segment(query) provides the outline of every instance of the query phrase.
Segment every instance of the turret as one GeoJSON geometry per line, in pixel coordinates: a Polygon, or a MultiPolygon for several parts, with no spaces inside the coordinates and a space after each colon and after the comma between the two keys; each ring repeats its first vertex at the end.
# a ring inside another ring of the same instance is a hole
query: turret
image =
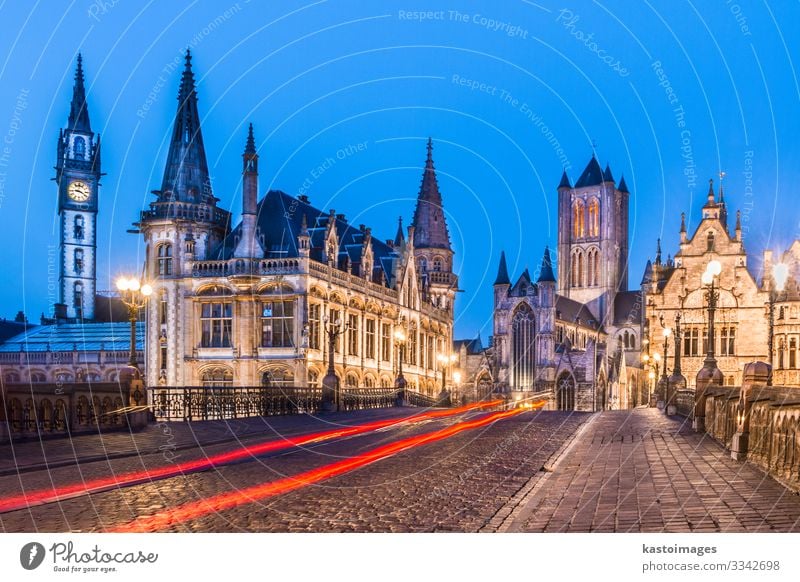
{"type": "Polygon", "coordinates": [[[264,251],[256,236],[257,203],[258,187],[258,155],[256,151],[252,124],[250,123],[246,145],[243,155],[243,199],[242,222],[240,236],[233,255],[238,258],[259,258],[264,256],[264,251]]]}

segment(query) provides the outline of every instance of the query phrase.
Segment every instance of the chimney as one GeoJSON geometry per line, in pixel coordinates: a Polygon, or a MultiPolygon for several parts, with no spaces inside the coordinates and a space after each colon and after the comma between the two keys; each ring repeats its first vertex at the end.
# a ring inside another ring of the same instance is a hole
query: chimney
{"type": "Polygon", "coordinates": [[[238,258],[259,258],[263,256],[263,250],[256,236],[257,201],[258,191],[258,155],[256,151],[252,124],[250,124],[245,150],[243,154],[243,203],[241,232],[233,255],[238,258]]]}

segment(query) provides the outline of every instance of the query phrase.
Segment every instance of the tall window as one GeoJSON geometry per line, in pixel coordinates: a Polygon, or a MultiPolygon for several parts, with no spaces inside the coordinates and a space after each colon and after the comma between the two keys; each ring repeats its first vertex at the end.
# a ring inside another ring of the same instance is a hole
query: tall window
{"type": "Polygon", "coordinates": [[[780,338],[778,345],[778,369],[784,369],[786,347],[785,338],[780,338]]]}
{"type": "Polygon", "coordinates": [[[573,237],[577,239],[585,237],[585,204],[580,200],[576,200],[573,204],[573,212],[572,216],[573,228],[573,237]]]}
{"type": "Polygon", "coordinates": [[[86,143],[83,137],[78,136],[74,138],[74,158],[85,159],[86,143]]]}
{"type": "Polygon", "coordinates": [[[696,326],[691,328],[686,328],[683,332],[683,342],[684,346],[683,355],[689,357],[694,357],[700,355],[699,348],[699,330],[696,326]]]}
{"type": "Polygon", "coordinates": [[[73,289],[74,293],[73,302],[73,307],[78,308],[82,308],[83,302],[83,286],[81,282],[75,282],[73,289]]]}
{"type": "Polygon", "coordinates": [[[558,379],[556,388],[557,392],[557,410],[574,410],[575,406],[575,384],[572,376],[565,374],[558,379]]]}
{"type": "Polygon", "coordinates": [[[710,252],[714,251],[715,243],[715,236],[713,232],[709,232],[707,236],[707,251],[710,252]]]}
{"type": "Polygon", "coordinates": [[[722,356],[731,356],[735,355],[735,327],[723,327],[721,330],[721,340],[720,351],[722,356]]]}
{"type": "Polygon", "coordinates": [[[348,314],[348,327],[347,331],[348,355],[358,356],[358,338],[359,334],[358,315],[354,314],[348,314]]]}
{"type": "Polygon", "coordinates": [[[598,198],[592,198],[588,205],[589,221],[589,237],[595,237],[599,236],[599,212],[600,206],[598,198]]]}
{"type": "Polygon", "coordinates": [[[81,215],[76,215],[74,219],[73,228],[73,235],[74,239],[79,240],[84,240],[84,225],[85,227],[84,217],[81,215]]]}
{"type": "Polygon", "coordinates": [[[231,347],[232,319],[232,302],[220,301],[218,302],[207,302],[201,304],[201,347],[209,347],[214,348],[227,347],[231,347]]]}
{"type": "Polygon", "coordinates": [[[292,386],[294,383],[294,376],[292,372],[284,368],[274,369],[263,372],[261,381],[263,386],[268,387],[281,387],[292,386]]]}
{"type": "Polygon", "coordinates": [[[157,254],[157,258],[158,272],[159,276],[171,276],[173,272],[172,253],[172,244],[168,243],[158,245],[157,254]]]}
{"type": "Polygon", "coordinates": [[[167,295],[165,291],[160,292],[159,311],[159,323],[164,326],[167,322],[167,310],[168,306],[167,299],[167,295]]]}
{"type": "Polygon", "coordinates": [[[292,347],[294,344],[293,334],[294,326],[294,300],[286,300],[284,301],[263,301],[261,304],[261,328],[262,330],[261,341],[261,347],[292,347]]]}
{"type": "Polygon", "coordinates": [[[83,272],[84,264],[84,251],[81,249],[74,249],[74,260],[73,269],[76,274],[80,274],[83,272]]]}
{"type": "Polygon", "coordinates": [[[421,272],[427,272],[428,268],[427,261],[427,259],[423,257],[420,257],[417,264],[418,264],[419,270],[421,272]]]}
{"type": "Polygon", "coordinates": [[[797,367],[797,339],[793,337],[789,339],[789,368],[794,369],[797,367]]]}
{"type": "Polygon", "coordinates": [[[527,304],[523,304],[514,315],[512,323],[512,385],[514,390],[533,390],[535,374],[535,329],[533,313],[527,304]]]}
{"type": "Polygon", "coordinates": [[[438,272],[442,271],[442,259],[439,257],[435,257],[433,261],[433,270],[434,272],[438,272]]]}
{"type": "Polygon", "coordinates": [[[433,335],[428,336],[426,365],[428,369],[434,369],[434,350],[435,340],[433,335]]]}
{"type": "Polygon", "coordinates": [[[321,314],[321,304],[310,304],[309,309],[309,347],[312,349],[320,349],[321,314]]]}
{"type": "Polygon", "coordinates": [[[418,336],[417,328],[412,327],[410,330],[408,339],[407,362],[411,365],[417,365],[418,336]]]}
{"type": "Polygon", "coordinates": [[[367,319],[365,322],[365,356],[370,359],[375,359],[376,334],[376,321],[373,319],[367,319]]]}
{"type": "Polygon", "coordinates": [[[582,250],[578,249],[572,252],[571,278],[573,287],[583,287],[583,275],[584,263],[582,250]]]}
{"type": "Polygon", "coordinates": [[[386,323],[381,323],[381,361],[391,361],[391,353],[392,348],[391,339],[391,328],[390,324],[386,323]]]}

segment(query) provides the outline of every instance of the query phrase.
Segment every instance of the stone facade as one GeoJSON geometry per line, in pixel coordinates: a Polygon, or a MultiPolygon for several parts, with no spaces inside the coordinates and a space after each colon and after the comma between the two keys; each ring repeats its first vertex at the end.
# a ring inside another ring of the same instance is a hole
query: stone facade
{"type": "Polygon", "coordinates": [[[251,126],[243,156],[243,207],[241,223],[231,230],[229,213],[217,207],[208,176],[191,61],[188,52],[163,184],[149,210],[143,212],[138,225],[146,245],[146,274],[155,289],[147,309],[147,384],[178,386],[203,385],[319,385],[329,365],[328,329],[338,329],[333,356],[336,374],[343,387],[393,387],[400,366],[398,359],[403,353],[402,369],[410,390],[437,394],[436,355],[450,352],[457,278],[452,271],[452,254],[434,168],[430,142],[413,224],[390,240],[379,240],[368,227],[349,224],[344,215],[314,208],[307,197],[271,191],[258,201],[258,156],[251,126]],[[403,345],[394,340],[399,329],[407,336],[403,345]]]}
{"type": "Polygon", "coordinates": [[[691,237],[687,232],[684,216],[681,221],[679,250],[673,257],[662,262],[660,244],[653,264],[649,265],[642,286],[645,297],[649,346],[653,352],[664,353],[664,328],[669,327],[673,332],[668,341],[667,371],[673,367],[676,343],[681,352],[681,369],[690,389],[695,388],[697,375],[708,353],[708,288],[702,284],[701,278],[710,261],[715,260],[721,264],[721,273],[715,281],[715,292],[718,296],[715,314],[714,354],[725,385],[741,385],[745,363],[768,358],[768,291],[760,286],[748,268],[748,260],[743,241],[739,217],[731,235],[727,222],[727,210],[722,187],[717,197],[711,184],[699,223],[691,237]],[[675,337],[679,327],[680,336],[675,337]]]}

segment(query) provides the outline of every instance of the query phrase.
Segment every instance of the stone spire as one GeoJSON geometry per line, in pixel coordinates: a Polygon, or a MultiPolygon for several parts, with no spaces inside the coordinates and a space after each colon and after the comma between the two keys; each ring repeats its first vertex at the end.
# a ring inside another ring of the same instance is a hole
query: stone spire
{"type": "Polygon", "coordinates": [[[606,182],[614,182],[613,176],[610,167],[611,166],[607,163],[606,167],[603,173],[603,181],[606,182]]]}
{"type": "Polygon", "coordinates": [[[243,153],[243,193],[242,224],[238,243],[234,251],[234,256],[238,258],[245,258],[249,257],[258,258],[263,257],[264,253],[256,234],[258,183],[258,155],[256,151],[252,122],[249,127],[245,149],[243,153]]]}
{"type": "Polygon", "coordinates": [[[173,130],[162,184],[161,195],[166,196],[168,192],[172,192],[172,200],[213,204],[217,201],[213,197],[201,130],[197,102],[197,95],[191,61],[191,52],[187,49],[185,57],[185,65],[181,80],[178,98],[178,108],[175,116],[173,130]]]}
{"type": "Polygon", "coordinates": [[[394,240],[394,244],[395,248],[400,248],[405,242],[405,236],[403,230],[402,216],[398,216],[398,227],[396,235],[394,240]]]}
{"type": "Polygon", "coordinates": [[[562,174],[561,180],[559,184],[558,189],[566,188],[571,190],[572,186],[566,172],[566,170],[564,170],[562,174]]]}
{"type": "Polygon", "coordinates": [[[618,191],[620,192],[629,193],[629,191],[623,174],[621,177],[620,182],[618,186],[618,191]]]}
{"type": "Polygon", "coordinates": [[[655,265],[660,266],[662,263],[662,258],[661,253],[662,255],[661,244],[661,240],[659,237],[657,240],[657,248],[655,260],[655,265]]]}
{"type": "Polygon", "coordinates": [[[709,188],[707,196],[707,202],[705,207],[716,207],[715,195],[713,187],[713,179],[709,179],[709,188]]]}
{"type": "Polygon", "coordinates": [[[538,282],[555,282],[556,280],[555,275],[553,271],[551,258],[549,248],[549,246],[546,246],[541,266],[541,270],[538,278],[538,282]]]}
{"type": "Polygon", "coordinates": [[[84,76],[82,64],[82,55],[79,53],[77,57],[77,64],[68,124],[68,130],[92,133],[90,125],[84,82],[84,76]]]}
{"type": "Polygon", "coordinates": [[[642,287],[643,286],[652,282],[653,280],[653,267],[651,262],[648,258],[641,283],[642,287]]]}
{"type": "Polygon", "coordinates": [[[687,237],[687,233],[685,217],[685,212],[682,212],[681,215],[680,236],[680,241],[682,244],[687,242],[688,238],[687,237]]]}
{"type": "Polygon", "coordinates": [[[506,259],[504,251],[501,251],[500,264],[499,262],[498,273],[496,279],[493,286],[502,285],[510,285],[510,280],[507,267],[506,259]]]}
{"type": "Polygon", "coordinates": [[[416,249],[437,248],[451,250],[449,235],[443,210],[442,199],[438,186],[432,154],[432,141],[429,137],[427,148],[427,157],[424,171],[412,224],[415,228],[415,237],[414,244],[416,249]]]}

